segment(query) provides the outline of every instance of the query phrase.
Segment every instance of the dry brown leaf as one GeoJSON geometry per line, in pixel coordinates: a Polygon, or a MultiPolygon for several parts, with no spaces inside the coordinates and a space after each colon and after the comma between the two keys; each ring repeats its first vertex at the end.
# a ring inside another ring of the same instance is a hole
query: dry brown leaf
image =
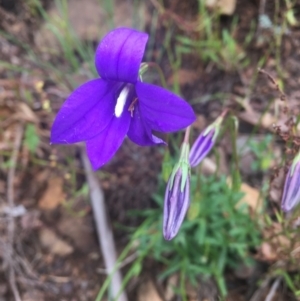
{"type": "Polygon", "coordinates": [[[63,235],[71,239],[76,247],[83,252],[87,252],[92,249],[95,244],[93,229],[92,225],[89,222],[89,217],[73,217],[66,213],[60,220],[57,225],[59,232],[63,235]]]}
{"type": "Polygon", "coordinates": [[[202,161],[202,168],[203,172],[209,174],[213,174],[217,171],[217,167],[215,162],[211,159],[207,157],[202,161]]]}
{"type": "Polygon", "coordinates": [[[6,99],[13,98],[17,95],[16,94],[15,91],[7,91],[3,90],[5,91],[0,91],[0,99],[1,101],[6,99]]]}
{"type": "Polygon", "coordinates": [[[271,227],[267,229],[263,232],[264,238],[265,238],[271,242],[272,244],[277,245],[283,247],[290,247],[291,243],[291,242],[287,237],[282,234],[283,230],[282,228],[282,224],[281,224],[277,222],[273,222],[271,227]]]}
{"type": "Polygon", "coordinates": [[[261,119],[261,125],[265,128],[272,128],[273,126],[277,121],[277,119],[269,112],[265,112],[267,113],[264,113],[261,119]]]}
{"type": "Polygon", "coordinates": [[[20,119],[23,120],[30,122],[37,123],[38,121],[38,119],[36,115],[29,106],[25,103],[19,103],[18,106],[18,110],[14,117],[18,120],[20,119]]]}
{"type": "Polygon", "coordinates": [[[199,76],[197,72],[192,70],[180,69],[173,75],[168,79],[168,84],[171,85],[175,82],[178,82],[179,85],[193,84],[198,78],[199,76]]]}
{"type": "Polygon", "coordinates": [[[278,121],[276,119],[271,113],[267,112],[262,116],[261,113],[259,113],[251,109],[250,109],[243,112],[239,113],[238,117],[247,122],[253,125],[257,125],[259,124],[264,128],[271,130],[272,130],[272,126],[278,121]]]}
{"type": "Polygon", "coordinates": [[[65,256],[71,254],[73,251],[73,247],[66,242],[59,238],[56,234],[56,233],[51,230],[47,228],[42,228],[39,233],[39,238],[42,246],[47,249],[53,254],[61,256],[65,256]]]}
{"type": "Polygon", "coordinates": [[[168,278],[165,293],[165,300],[168,301],[172,300],[174,298],[175,294],[174,288],[176,288],[178,284],[179,276],[178,274],[174,274],[168,278]]]}
{"type": "MultiPolygon", "coordinates": [[[[260,194],[258,190],[252,187],[245,183],[242,183],[240,191],[244,193],[245,194],[242,199],[238,202],[237,207],[241,206],[243,204],[247,204],[252,210],[256,212],[260,212],[262,208],[262,202],[260,196],[260,194]]],[[[232,185],[232,181],[230,177],[228,177],[227,180],[228,185],[231,187],[232,185]]]]}
{"type": "Polygon", "coordinates": [[[273,261],[282,260],[289,258],[289,252],[294,257],[298,257],[297,243],[294,247],[296,247],[292,251],[293,246],[292,245],[294,234],[292,234],[289,238],[285,235],[281,224],[277,222],[273,222],[271,226],[265,228],[263,232],[264,243],[261,245],[260,250],[261,260],[273,261]]]}
{"type": "Polygon", "coordinates": [[[271,261],[275,261],[277,258],[278,257],[273,247],[270,243],[266,242],[263,242],[260,248],[260,251],[264,259],[264,260],[271,261]]]}
{"type": "Polygon", "coordinates": [[[138,296],[137,299],[139,301],[163,301],[163,300],[158,293],[156,288],[153,282],[149,280],[148,281],[142,284],[139,288],[137,295],[138,296]]]}
{"type": "Polygon", "coordinates": [[[221,14],[227,15],[231,15],[234,13],[236,5],[236,0],[206,0],[206,6],[214,9],[218,9],[219,10],[221,14]]]}
{"type": "Polygon", "coordinates": [[[241,187],[241,191],[245,193],[245,194],[241,200],[239,201],[238,206],[242,204],[248,204],[251,209],[256,212],[260,212],[262,208],[262,200],[261,200],[259,191],[255,188],[252,187],[245,183],[242,183],[241,187]]]}
{"type": "Polygon", "coordinates": [[[52,210],[54,209],[64,201],[65,197],[65,195],[63,191],[63,179],[57,177],[49,180],[49,182],[47,188],[38,203],[39,208],[45,210],[52,210]]]}

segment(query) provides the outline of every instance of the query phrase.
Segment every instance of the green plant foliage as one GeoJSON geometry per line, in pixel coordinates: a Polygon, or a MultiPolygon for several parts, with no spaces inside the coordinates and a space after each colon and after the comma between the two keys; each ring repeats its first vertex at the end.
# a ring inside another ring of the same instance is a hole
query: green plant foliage
{"type": "Polygon", "coordinates": [[[256,159],[251,166],[254,171],[266,171],[270,168],[272,161],[274,158],[274,153],[272,147],[273,136],[271,135],[265,135],[262,140],[259,141],[255,140],[250,140],[249,142],[249,146],[251,150],[254,154],[256,158],[256,159]]]}
{"type": "Polygon", "coordinates": [[[219,67],[228,71],[235,70],[241,67],[248,65],[249,61],[247,60],[245,52],[238,45],[236,41],[233,37],[228,30],[224,29],[220,36],[211,36],[204,40],[194,41],[186,37],[180,36],[177,37],[178,42],[180,43],[178,47],[178,51],[184,53],[189,53],[198,52],[201,58],[205,62],[214,62],[219,67]]]}
{"type": "Polygon", "coordinates": [[[217,178],[213,176],[208,177],[193,175],[192,179],[191,204],[189,211],[178,235],[174,240],[167,242],[162,237],[162,221],[163,193],[165,184],[162,180],[160,192],[154,196],[159,208],[144,211],[143,215],[146,219],[142,226],[138,230],[139,235],[133,235],[138,241],[138,251],[142,254],[146,253],[157,261],[165,264],[165,270],[160,277],[164,278],[174,273],[179,273],[189,279],[190,282],[196,284],[198,276],[209,277],[214,277],[222,295],[226,295],[226,287],[224,277],[225,268],[235,268],[237,264],[243,263],[250,264],[251,258],[248,248],[254,248],[260,244],[260,233],[258,225],[251,219],[246,206],[236,206],[242,197],[243,193],[235,192],[228,187],[225,177],[217,178]]]}
{"type": "Polygon", "coordinates": [[[40,139],[37,133],[35,125],[31,124],[27,124],[25,130],[25,144],[29,150],[30,151],[34,153],[36,150],[40,141],[40,139]]]}
{"type": "Polygon", "coordinates": [[[177,50],[178,54],[198,54],[203,62],[216,64],[219,68],[228,71],[240,70],[249,64],[249,60],[244,50],[253,38],[255,33],[255,24],[251,23],[249,30],[245,36],[244,40],[241,44],[236,40],[235,35],[238,24],[238,19],[235,17],[232,22],[230,28],[222,28],[219,12],[212,12],[208,11],[203,1],[199,1],[199,25],[197,29],[198,33],[197,37],[190,37],[181,35],[176,37],[177,43],[178,41],[177,50]]]}

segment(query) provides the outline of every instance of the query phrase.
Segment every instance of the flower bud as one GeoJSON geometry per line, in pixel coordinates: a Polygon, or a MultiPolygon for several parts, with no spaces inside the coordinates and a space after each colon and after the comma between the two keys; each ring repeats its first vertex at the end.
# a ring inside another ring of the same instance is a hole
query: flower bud
{"type": "Polygon", "coordinates": [[[215,142],[218,135],[220,126],[223,120],[223,115],[219,117],[209,126],[201,133],[194,143],[191,149],[189,157],[189,160],[191,167],[196,167],[207,155],[210,151],[214,145],[215,142]]]}
{"type": "Polygon", "coordinates": [[[188,144],[184,142],[181,151],[181,155],[179,161],[175,166],[169,179],[166,190],[164,202],[163,229],[163,235],[166,240],[170,240],[174,238],[177,234],[183,221],[189,206],[190,202],[190,166],[188,162],[189,146],[188,144]]]}
{"type": "Polygon", "coordinates": [[[292,163],[286,176],[286,177],[282,198],[281,207],[283,211],[287,212],[292,210],[300,201],[300,161],[300,152],[299,152],[294,159],[292,163]]]}

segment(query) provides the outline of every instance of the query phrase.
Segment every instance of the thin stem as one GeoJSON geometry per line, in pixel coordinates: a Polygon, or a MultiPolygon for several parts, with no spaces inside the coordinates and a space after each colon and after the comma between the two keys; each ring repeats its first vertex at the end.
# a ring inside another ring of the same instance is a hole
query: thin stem
{"type": "Polygon", "coordinates": [[[110,224],[108,217],[106,214],[106,210],[103,192],[97,179],[93,171],[89,160],[86,153],[85,149],[81,146],[81,156],[83,163],[87,181],[88,182],[92,207],[99,241],[105,264],[107,272],[111,275],[111,289],[112,297],[114,298],[118,296],[118,301],[127,301],[128,299],[126,293],[122,289],[122,277],[120,272],[118,268],[116,270],[117,258],[117,253],[114,241],[113,233],[110,224]]]}
{"type": "Polygon", "coordinates": [[[266,298],[265,297],[265,301],[269,301],[273,300],[274,296],[275,295],[279,285],[280,285],[281,279],[281,277],[280,277],[278,278],[277,278],[275,282],[273,284],[270,291],[269,292],[266,298]]]}
{"type": "Polygon", "coordinates": [[[191,126],[188,126],[186,129],[184,138],[183,142],[187,144],[189,144],[189,138],[190,134],[191,126]]]}
{"type": "MultiPolygon", "coordinates": [[[[20,150],[22,141],[23,133],[23,124],[17,124],[14,145],[11,158],[11,166],[8,173],[7,184],[7,198],[9,207],[11,211],[15,208],[14,196],[14,188],[13,186],[17,164],[18,155],[20,150]]],[[[16,284],[15,270],[14,269],[13,264],[14,248],[13,248],[15,233],[15,221],[13,216],[9,214],[9,221],[7,231],[8,237],[9,251],[6,259],[9,265],[9,283],[14,296],[15,301],[21,301],[21,297],[16,284]]]]}
{"type": "Polygon", "coordinates": [[[228,108],[225,108],[223,112],[221,113],[220,117],[224,118],[227,114],[229,110],[228,108]]]}
{"type": "Polygon", "coordinates": [[[150,62],[146,64],[149,66],[147,67],[154,68],[158,71],[162,84],[163,87],[166,88],[167,88],[167,84],[163,73],[162,70],[158,64],[154,62],[150,62]]]}

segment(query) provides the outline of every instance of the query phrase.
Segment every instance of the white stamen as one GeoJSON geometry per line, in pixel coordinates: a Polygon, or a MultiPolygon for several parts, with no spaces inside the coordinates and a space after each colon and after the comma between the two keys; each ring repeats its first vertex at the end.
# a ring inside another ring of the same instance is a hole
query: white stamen
{"type": "Polygon", "coordinates": [[[125,86],[120,93],[119,98],[118,96],[117,102],[115,108],[115,115],[116,117],[120,117],[123,111],[127,98],[129,92],[129,88],[126,86],[125,86]]]}

